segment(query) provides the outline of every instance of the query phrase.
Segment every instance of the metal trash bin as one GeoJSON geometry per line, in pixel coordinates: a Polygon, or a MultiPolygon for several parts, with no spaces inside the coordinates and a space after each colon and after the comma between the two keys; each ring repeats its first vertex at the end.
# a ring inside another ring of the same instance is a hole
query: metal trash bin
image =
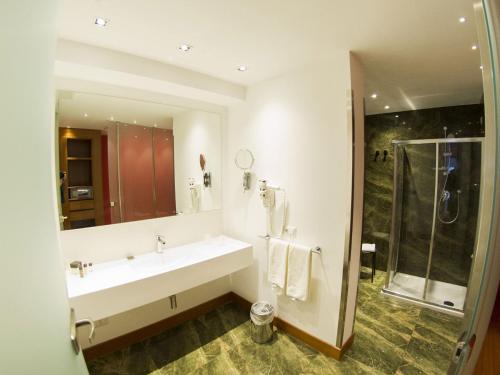
{"type": "Polygon", "coordinates": [[[251,336],[253,341],[260,344],[265,343],[272,339],[273,334],[273,330],[272,323],[274,316],[274,309],[272,305],[266,302],[257,302],[252,305],[250,312],[251,324],[251,336]]]}

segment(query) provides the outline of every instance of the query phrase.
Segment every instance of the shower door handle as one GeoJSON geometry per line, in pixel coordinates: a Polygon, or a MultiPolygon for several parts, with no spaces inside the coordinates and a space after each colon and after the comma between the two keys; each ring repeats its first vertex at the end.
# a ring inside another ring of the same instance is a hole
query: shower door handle
{"type": "Polygon", "coordinates": [[[455,349],[452,361],[456,364],[460,361],[460,359],[468,349],[465,341],[458,341],[455,347],[455,349]]]}
{"type": "Polygon", "coordinates": [[[463,332],[456,344],[452,360],[453,364],[457,365],[460,362],[461,358],[469,354],[475,343],[476,339],[476,335],[474,334],[467,340],[466,341],[467,333],[468,332],[463,332]]]}

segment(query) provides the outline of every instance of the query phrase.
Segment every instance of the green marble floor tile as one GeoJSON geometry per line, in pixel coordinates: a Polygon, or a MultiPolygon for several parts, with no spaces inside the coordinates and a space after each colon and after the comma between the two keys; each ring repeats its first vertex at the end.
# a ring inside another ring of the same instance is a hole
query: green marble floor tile
{"type": "Polygon", "coordinates": [[[412,364],[406,364],[402,366],[397,370],[396,375],[427,375],[427,373],[417,367],[416,365],[412,364]]]}
{"type": "Polygon", "coordinates": [[[397,346],[401,346],[408,342],[412,332],[418,322],[420,312],[420,308],[414,305],[407,304],[407,306],[387,296],[378,293],[375,297],[367,301],[360,301],[358,305],[357,312],[356,324],[364,325],[368,326],[376,332],[383,336],[397,346]]]}
{"type": "Polygon", "coordinates": [[[144,375],[148,374],[156,369],[155,363],[142,343],[137,343],[123,350],[115,352],[107,356],[99,358],[88,363],[89,373],[93,375],[127,375],[129,374],[144,375]]]}
{"type": "Polygon", "coordinates": [[[218,310],[209,313],[192,321],[194,327],[198,336],[202,349],[207,356],[215,356],[228,349],[234,347],[235,344],[230,334],[228,334],[229,329],[224,324],[224,313],[218,310]]]}
{"type": "Polygon", "coordinates": [[[428,309],[422,309],[421,313],[420,313],[418,325],[426,328],[436,333],[445,338],[449,341],[455,343],[457,339],[460,335],[462,331],[462,318],[453,316],[436,311],[428,309]]]}
{"type": "MultiPolygon", "coordinates": [[[[229,375],[250,374],[261,375],[257,372],[242,372],[240,368],[236,367],[234,362],[230,359],[226,353],[221,353],[220,355],[213,359],[203,366],[198,368],[191,372],[185,374],[194,375],[211,375],[220,374],[229,375]]],[[[246,367],[242,370],[249,370],[246,367]]]]}
{"type": "Polygon", "coordinates": [[[344,374],[355,375],[382,375],[384,373],[368,366],[363,363],[346,356],[340,361],[321,355],[311,360],[309,369],[308,367],[304,373],[304,374],[317,375],[340,375],[344,374]]]}
{"type": "Polygon", "coordinates": [[[406,350],[408,357],[408,362],[420,369],[427,374],[445,374],[449,366],[454,346],[454,343],[446,338],[422,326],[417,326],[414,332],[406,350]]]}
{"type": "Polygon", "coordinates": [[[198,369],[208,363],[208,360],[201,349],[198,349],[184,356],[179,358],[174,361],[168,363],[161,368],[162,372],[160,373],[163,375],[183,375],[198,369]]]}
{"type": "Polygon", "coordinates": [[[388,341],[373,331],[368,328],[358,325],[355,329],[355,338],[352,347],[344,355],[348,357],[362,363],[371,368],[387,374],[394,374],[400,366],[406,363],[404,350],[393,345],[388,341]]]}
{"type": "Polygon", "coordinates": [[[405,322],[394,319],[391,315],[381,316],[374,316],[358,311],[356,320],[356,324],[370,329],[396,347],[403,347],[407,345],[411,338],[412,330],[405,322]]]}
{"type": "Polygon", "coordinates": [[[275,367],[284,374],[303,374],[310,366],[311,360],[318,356],[319,353],[303,344],[280,331],[276,332],[277,339],[273,342],[272,347],[274,367],[275,367]]]}
{"type": "Polygon", "coordinates": [[[201,343],[197,332],[192,322],[188,322],[180,326],[174,328],[161,335],[152,338],[145,342],[145,347],[149,354],[152,358],[157,368],[161,368],[166,367],[172,370],[172,374],[182,374],[193,370],[205,364],[207,361],[205,354],[201,348],[201,343]]]}

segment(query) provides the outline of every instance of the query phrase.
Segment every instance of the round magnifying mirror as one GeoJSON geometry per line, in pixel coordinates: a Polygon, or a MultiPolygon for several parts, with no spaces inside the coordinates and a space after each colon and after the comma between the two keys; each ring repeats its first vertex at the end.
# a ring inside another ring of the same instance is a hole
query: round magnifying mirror
{"type": "Polygon", "coordinates": [[[236,154],[235,159],[235,163],[237,167],[243,170],[247,170],[251,168],[254,162],[254,158],[253,155],[250,150],[246,149],[240,149],[236,154]]]}

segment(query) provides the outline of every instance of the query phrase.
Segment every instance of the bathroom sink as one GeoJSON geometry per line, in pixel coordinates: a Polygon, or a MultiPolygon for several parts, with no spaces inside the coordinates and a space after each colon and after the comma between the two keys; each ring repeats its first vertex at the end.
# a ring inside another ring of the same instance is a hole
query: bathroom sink
{"type": "Polygon", "coordinates": [[[133,259],[128,261],[127,265],[135,272],[144,273],[151,273],[161,272],[169,268],[173,268],[185,261],[186,256],[173,251],[166,251],[162,253],[150,253],[138,256],[133,259]]]}
{"type": "Polygon", "coordinates": [[[162,253],[152,252],[136,256],[132,260],[122,259],[96,264],[90,272],[83,278],[67,272],[67,287],[70,304],[78,313],[78,317],[91,317],[95,320],[111,316],[167,297],[176,294],[235,272],[251,265],[253,261],[252,248],[250,244],[225,236],[219,236],[207,240],[164,249],[162,253]]]}

